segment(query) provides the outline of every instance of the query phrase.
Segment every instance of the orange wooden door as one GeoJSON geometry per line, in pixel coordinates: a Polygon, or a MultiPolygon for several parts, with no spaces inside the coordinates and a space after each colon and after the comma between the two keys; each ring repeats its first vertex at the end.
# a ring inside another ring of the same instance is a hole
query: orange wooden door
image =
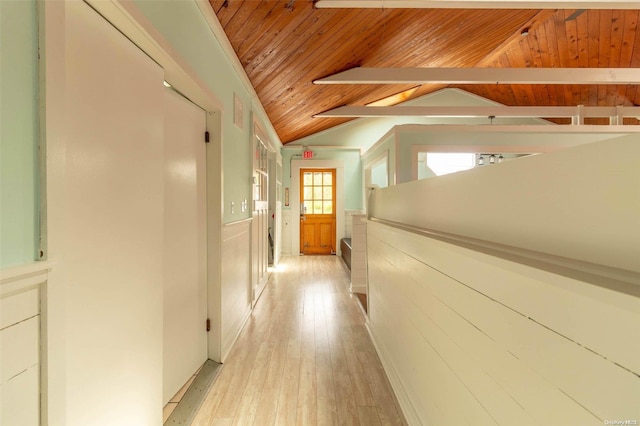
{"type": "Polygon", "coordinates": [[[306,255],[321,255],[336,254],[336,240],[335,189],[335,169],[300,169],[300,203],[301,207],[300,224],[300,252],[306,255]]]}

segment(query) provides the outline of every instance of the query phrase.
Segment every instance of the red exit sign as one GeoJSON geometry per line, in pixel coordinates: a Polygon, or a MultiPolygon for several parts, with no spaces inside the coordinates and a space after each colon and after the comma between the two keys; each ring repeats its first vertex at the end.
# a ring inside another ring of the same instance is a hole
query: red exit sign
{"type": "Polygon", "coordinates": [[[313,151],[309,150],[305,150],[304,152],[303,150],[303,159],[312,159],[313,157],[313,151]]]}

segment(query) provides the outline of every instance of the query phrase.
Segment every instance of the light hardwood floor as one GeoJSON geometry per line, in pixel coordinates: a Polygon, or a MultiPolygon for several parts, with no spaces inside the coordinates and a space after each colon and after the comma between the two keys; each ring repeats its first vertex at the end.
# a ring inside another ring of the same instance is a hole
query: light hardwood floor
{"type": "Polygon", "coordinates": [[[365,320],[356,298],[348,293],[349,277],[341,259],[336,256],[297,256],[284,258],[270,280],[232,351],[225,362],[221,372],[195,418],[193,425],[372,425],[406,425],[402,415],[364,324],[365,320]]]}

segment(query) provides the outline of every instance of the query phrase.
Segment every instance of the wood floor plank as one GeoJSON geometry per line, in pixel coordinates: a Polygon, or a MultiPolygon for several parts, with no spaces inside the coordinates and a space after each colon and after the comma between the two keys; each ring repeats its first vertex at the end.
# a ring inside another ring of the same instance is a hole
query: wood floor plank
{"type": "Polygon", "coordinates": [[[381,426],[380,419],[376,407],[358,407],[358,413],[359,421],[361,426],[381,426]]]}
{"type": "Polygon", "coordinates": [[[349,278],[341,260],[335,256],[287,256],[281,261],[284,267],[272,273],[269,282],[227,359],[221,372],[196,416],[193,426],[225,425],[368,425],[402,425],[406,424],[366,329],[366,320],[356,298],[348,293],[349,278]]]}
{"type": "Polygon", "coordinates": [[[298,395],[298,390],[300,370],[301,359],[299,358],[287,358],[285,366],[283,384],[280,391],[276,416],[275,425],[284,426],[292,425],[296,423],[298,395]]]}

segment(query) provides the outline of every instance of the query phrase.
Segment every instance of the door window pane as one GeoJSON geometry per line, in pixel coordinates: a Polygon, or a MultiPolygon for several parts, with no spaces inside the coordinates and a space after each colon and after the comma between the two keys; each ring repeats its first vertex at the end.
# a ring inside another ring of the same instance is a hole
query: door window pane
{"type": "Polygon", "coordinates": [[[323,194],[322,198],[325,200],[332,200],[332,187],[328,186],[330,187],[323,187],[323,194]]]}
{"type": "Polygon", "coordinates": [[[311,185],[313,184],[312,173],[310,172],[305,172],[304,175],[304,185],[311,185]]]}
{"type": "Polygon", "coordinates": [[[304,200],[312,200],[313,198],[313,188],[311,187],[304,187],[304,200]]]}
{"type": "Polygon", "coordinates": [[[314,172],[313,183],[314,185],[321,186],[322,184],[322,173],[318,172],[316,172],[315,174],[314,172]]]}
{"type": "Polygon", "coordinates": [[[325,172],[324,174],[323,185],[332,185],[332,173],[330,172],[325,172]]]}
{"type": "Polygon", "coordinates": [[[302,199],[303,204],[307,209],[306,214],[323,214],[330,215],[334,214],[334,187],[333,189],[334,179],[332,172],[320,171],[303,171],[302,199]]]}

